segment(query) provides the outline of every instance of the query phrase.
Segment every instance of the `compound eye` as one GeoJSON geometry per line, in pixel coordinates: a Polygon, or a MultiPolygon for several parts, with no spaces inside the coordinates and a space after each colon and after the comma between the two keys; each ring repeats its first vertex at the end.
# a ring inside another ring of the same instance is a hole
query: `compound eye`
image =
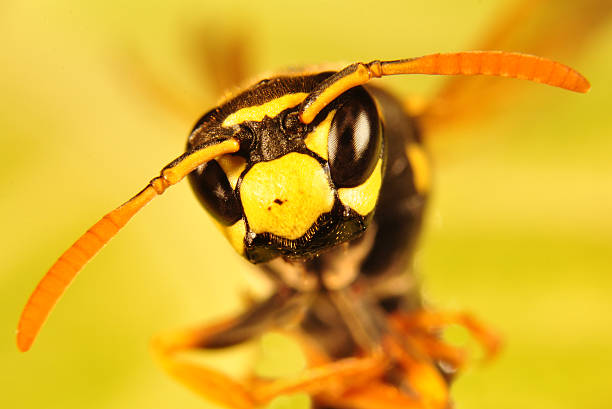
{"type": "Polygon", "coordinates": [[[359,186],[368,179],[375,167],[380,156],[382,140],[382,128],[376,106],[370,95],[363,88],[359,87],[351,90],[341,96],[340,105],[332,121],[328,139],[328,158],[332,180],[337,188],[347,188],[359,186]]]}
{"type": "Polygon", "coordinates": [[[233,189],[230,184],[227,176],[217,161],[213,160],[202,165],[189,174],[189,180],[196,195],[201,203],[214,218],[224,225],[228,226],[233,224],[241,218],[241,207],[233,189]]]}

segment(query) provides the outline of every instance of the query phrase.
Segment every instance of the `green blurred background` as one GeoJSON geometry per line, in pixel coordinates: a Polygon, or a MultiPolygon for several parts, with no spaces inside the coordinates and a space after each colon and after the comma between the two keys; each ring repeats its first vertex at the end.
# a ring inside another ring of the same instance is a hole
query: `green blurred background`
{"type": "MultiPolygon", "coordinates": [[[[426,2],[229,2],[222,4],[197,0],[108,2],[3,0],[0,4],[0,132],[2,157],[0,214],[2,219],[0,342],[0,408],[214,408],[164,375],[148,352],[148,340],[156,332],[226,316],[241,310],[245,293],[265,291],[261,278],[232,250],[194,200],[187,184],[177,186],[145,209],[86,269],[60,302],[30,353],[20,354],[14,344],[14,327],[28,295],[55,258],[99,217],[135,193],[170,160],[182,152],[186,136],[198,115],[214,104],[214,77],[202,82],[201,74],[189,64],[187,40],[196,28],[211,42],[222,42],[236,31],[245,34],[253,73],[302,64],[396,58],[472,48],[511,1],[437,0],[426,2]],[[135,60],[174,89],[176,94],[201,105],[189,120],[172,115],[157,100],[139,90],[135,60]]],[[[594,89],[586,96],[513,81],[524,97],[493,118],[432,136],[436,169],[436,191],[417,261],[427,297],[437,308],[472,311],[504,333],[506,345],[501,357],[489,365],[469,369],[455,384],[453,394],[459,408],[609,408],[612,395],[609,373],[612,360],[612,146],[609,100],[612,88],[612,24],[607,24],[593,34],[568,63],[586,73],[594,89]]],[[[417,77],[386,79],[384,83],[401,94],[427,98],[444,79],[417,77]]],[[[233,373],[252,360],[251,351],[236,351],[209,358],[233,373]]],[[[565,24],[563,18],[546,24],[565,24]]]]}

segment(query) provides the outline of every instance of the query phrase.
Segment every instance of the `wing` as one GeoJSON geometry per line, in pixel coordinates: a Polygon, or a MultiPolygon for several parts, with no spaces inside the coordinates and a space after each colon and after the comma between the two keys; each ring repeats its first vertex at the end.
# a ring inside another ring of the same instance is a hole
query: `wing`
{"type": "Polygon", "coordinates": [[[145,55],[135,47],[128,47],[122,45],[116,48],[122,50],[117,59],[116,71],[125,88],[132,91],[140,99],[157,106],[170,115],[186,123],[193,123],[221,96],[243,85],[251,75],[250,64],[251,57],[249,37],[243,28],[219,25],[220,24],[201,24],[196,28],[187,26],[177,40],[180,53],[185,59],[186,74],[195,74],[196,81],[192,81],[192,88],[177,86],[173,80],[165,77],[145,55]]]}
{"type": "MultiPolygon", "coordinates": [[[[590,38],[608,22],[612,16],[612,2],[608,0],[519,0],[511,9],[503,13],[488,34],[479,43],[475,44],[475,49],[494,49],[532,54],[553,59],[576,67],[575,62],[586,48],[590,38]]],[[[489,78],[469,78],[457,76],[448,79],[429,104],[423,108],[420,114],[426,135],[449,126],[468,123],[502,111],[506,104],[516,104],[526,87],[518,86],[514,81],[502,81],[489,78]]]]}

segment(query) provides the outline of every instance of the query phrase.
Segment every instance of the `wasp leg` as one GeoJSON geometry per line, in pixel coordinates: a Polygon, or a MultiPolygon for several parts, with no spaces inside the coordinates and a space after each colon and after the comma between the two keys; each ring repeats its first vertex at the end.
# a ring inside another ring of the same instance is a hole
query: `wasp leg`
{"type": "Polygon", "coordinates": [[[344,358],[337,361],[332,361],[322,365],[308,368],[295,378],[283,379],[268,381],[254,380],[251,389],[256,402],[265,403],[280,395],[302,392],[314,396],[318,395],[336,397],[340,396],[348,390],[360,387],[375,379],[380,378],[389,364],[387,358],[382,355],[372,355],[374,356],[344,358]]]}
{"type": "Polygon", "coordinates": [[[341,395],[335,395],[323,392],[313,396],[314,400],[317,407],[324,408],[379,409],[440,409],[449,407],[449,398],[448,385],[439,370],[430,359],[421,355],[411,344],[409,339],[398,341],[388,336],[383,342],[385,351],[395,365],[385,373],[384,380],[381,378],[373,380],[365,384],[361,384],[347,390],[341,395]]]}
{"type": "Polygon", "coordinates": [[[228,376],[216,370],[189,362],[177,355],[183,351],[197,349],[201,341],[222,332],[227,329],[232,327],[234,321],[229,321],[208,327],[183,330],[156,336],[151,343],[152,351],[164,369],[177,380],[200,395],[218,404],[234,409],[252,409],[256,408],[254,400],[246,386],[234,380],[228,376]]]}
{"type": "Polygon", "coordinates": [[[387,352],[399,366],[403,374],[397,385],[402,389],[417,397],[423,407],[430,408],[444,408],[449,406],[449,390],[448,383],[434,362],[432,358],[422,353],[417,348],[410,337],[406,337],[402,339],[387,337],[384,341],[384,345],[387,352]]]}
{"type": "Polygon", "coordinates": [[[434,361],[443,362],[450,365],[454,370],[458,370],[465,366],[465,365],[468,360],[468,354],[464,349],[457,347],[451,346],[439,339],[437,335],[413,334],[413,342],[420,351],[434,361]]]}
{"type": "Polygon", "coordinates": [[[392,385],[377,381],[349,391],[341,396],[331,398],[323,396],[318,396],[314,397],[316,407],[329,409],[334,408],[367,409],[433,409],[417,399],[405,393],[403,393],[396,387],[392,385]]]}
{"type": "MultiPolygon", "coordinates": [[[[254,377],[245,381],[238,381],[214,369],[188,361],[181,353],[189,350],[218,349],[241,343],[254,338],[269,330],[287,328],[299,321],[308,302],[309,295],[284,294],[281,290],[269,299],[259,304],[251,311],[239,317],[211,326],[175,331],[155,337],[152,343],[152,349],[164,369],[181,382],[202,396],[222,405],[237,409],[253,409],[280,395],[299,392],[314,394],[321,392],[338,395],[350,388],[381,376],[388,364],[387,358],[380,353],[364,357],[352,357],[331,362],[321,351],[316,351],[314,346],[304,348],[310,364],[316,364],[308,368],[296,377],[287,379],[265,380],[254,377]]],[[[287,331],[291,334],[297,331],[287,331]]]]}
{"type": "Polygon", "coordinates": [[[179,353],[187,350],[200,349],[197,345],[201,343],[202,338],[214,337],[217,333],[227,329],[231,321],[217,325],[199,329],[179,331],[156,337],[153,341],[152,347],[163,368],[179,381],[202,396],[219,404],[236,409],[252,409],[264,404],[280,395],[301,392],[312,394],[322,393],[335,396],[357,385],[364,384],[370,380],[380,377],[387,365],[386,357],[381,356],[372,356],[361,358],[347,358],[306,369],[297,378],[267,381],[254,378],[243,382],[237,381],[218,371],[201,365],[188,362],[179,356],[179,353]]]}
{"type": "Polygon", "coordinates": [[[281,333],[297,342],[307,362],[307,369],[295,377],[272,380],[265,380],[253,377],[250,386],[256,401],[262,403],[267,402],[280,395],[302,392],[313,396],[320,395],[335,397],[340,396],[348,390],[356,388],[381,377],[388,368],[390,362],[387,356],[383,354],[381,348],[361,357],[349,357],[336,360],[331,359],[320,345],[316,339],[301,331],[280,331],[281,333]]]}
{"type": "Polygon", "coordinates": [[[394,327],[407,334],[421,335],[430,346],[432,351],[437,349],[442,355],[446,354],[453,355],[451,351],[452,347],[444,348],[437,337],[439,332],[443,327],[454,324],[462,326],[467,329],[474,338],[478,341],[485,351],[485,357],[489,359],[495,356],[500,350],[502,343],[501,336],[468,313],[458,313],[436,312],[424,310],[420,310],[412,313],[396,313],[390,317],[390,321],[394,327]]]}
{"type": "Polygon", "coordinates": [[[247,312],[235,318],[210,326],[185,329],[159,335],[154,338],[151,345],[154,354],[159,360],[163,368],[178,380],[201,395],[217,403],[236,409],[249,409],[257,407],[255,401],[247,386],[216,370],[192,363],[180,356],[181,352],[200,349],[220,349],[248,341],[272,329],[288,327],[299,322],[309,302],[309,295],[298,295],[289,290],[280,289],[273,296],[255,305],[247,312]]]}

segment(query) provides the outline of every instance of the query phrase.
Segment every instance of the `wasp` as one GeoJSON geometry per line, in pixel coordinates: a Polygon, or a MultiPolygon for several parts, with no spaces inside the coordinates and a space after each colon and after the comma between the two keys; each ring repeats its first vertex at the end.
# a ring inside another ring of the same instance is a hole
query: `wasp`
{"type": "Polygon", "coordinates": [[[352,64],[338,71],[301,72],[268,77],[231,96],[200,118],[188,138],[186,151],[163,168],[140,192],[97,222],[55,261],[29,298],[18,325],[17,344],[21,351],[28,350],[57,300],[84,265],[147,203],[187,176],[196,196],[239,255],[260,267],[275,285],[275,292],[240,315],[216,324],[162,334],[153,340],[153,349],[161,364],[172,376],[212,401],[234,409],[256,408],[285,393],[305,392],[311,395],[316,408],[443,408],[449,405],[448,381],[465,360],[459,351],[440,340],[440,329],[453,322],[464,326],[481,342],[488,354],[494,354],[500,344],[496,335],[471,316],[429,311],[422,306],[417,287],[405,279],[430,192],[429,164],[417,119],[406,110],[401,100],[369,81],[385,76],[410,74],[499,76],[524,79],[579,92],[587,92],[591,85],[580,73],[561,63],[527,54],[496,51],[477,51],[430,55],[400,60],[352,64]],[[271,330],[282,330],[299,342],[309,366],[298,378],[265,380],[254,376],[244,381],[235,380],[216,370],[185,360],[179,352],[200,349],[220,349],[247,342],[271,330]]]}

